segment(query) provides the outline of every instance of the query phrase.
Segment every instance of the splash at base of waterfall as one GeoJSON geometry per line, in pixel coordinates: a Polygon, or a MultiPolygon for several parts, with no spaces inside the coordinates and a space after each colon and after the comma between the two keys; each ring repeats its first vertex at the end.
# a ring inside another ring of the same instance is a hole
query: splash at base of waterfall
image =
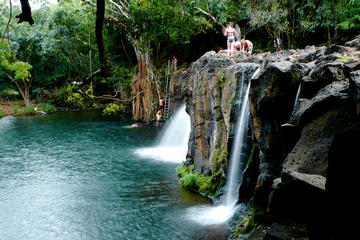
{"type": "Polygon", "coordinates": [[[155,160],[167,162],[180,163],[186,160],[186,156],[188,147],[189,136],[191,128],[190,116],[187,113],[185,103],[182,106],[178,108],[174,115],[169,122],[162,131],[156,142],[158,143],[153,147],[148,147],[142,148],[135,150],[135,154],[143,158],[149,158],[155,160]]]}
{"type": "Polygon", "coordinates": [[[174,147],[170,146],[166,146],[162,147],[163,146],[160,146],[156,147],[152,147],[137,149],[134,153],[143,158],[149,158],[155,160],[167,162],[180,163],[186,160],[186,158],[187,148],[174,146],[174,147]]]}
{"type": "Polygon", "coordinates": [[[201,225],[212,225],[221,224],[227,222],[234,214],[237,209],[237,206],[231,206],[221,205],[215,206],[202,205],[198,206],[195,206],[188,209],[185,218],[193,222],[197,223],[201,225]]]}

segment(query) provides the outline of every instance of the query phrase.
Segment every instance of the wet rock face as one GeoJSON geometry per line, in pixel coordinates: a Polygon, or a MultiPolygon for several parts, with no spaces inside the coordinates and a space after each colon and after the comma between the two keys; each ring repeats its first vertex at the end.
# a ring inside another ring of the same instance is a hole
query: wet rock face
{"type": "Polygon", "coordinates": [[[242,63],[245,59],[242,55],[238,54],[229,58],[227,54],[211,52],[208,52],[195,62],[185,71],[181,75],[177,82],[181,82],[182,95],[186,101],[187,107],[186,109],[191,118],[192,129],[190,134],[190,138],[187,159],[187,163],[194,163],[197,172],[207,175],[213,174],[219,167],[214,156],[216,151],[224,151],[229,152],[228,148],[230,132],[232,128],[234,111],[234,104],[236,99],[236,95],[242,84],[244,86],[261,62],[261,58],[254,58],[251,63],[242,63]],[[246,82],[242,83],[243,78],[246,82]]]}
{"type": "MultiPolygon", "coordinates": [[[[250,80],[251,84],[249,99],[251,118],[251,132],[256,145],[256,160],[250,164],[243,180],[248,186],[241,186],[239,195],[247,199],[253,198],[254,206],[264,210],[269,209],[275,214],[294,213],[292,217],[301,219],[314,227],[319,227],[316,222],[325,221],[328,206],[321,203],[330,196],[337,196],[341,189],[335,183],[336,179],[335,166],[341,165],[342,157],[337,151],[341,152],[342,142],[351,143],[343,140],[347,136],[358,136],[360,107],[360,37],[344,46],[316,47],[312,46],[302,50],[291,50],[278,52],[267,55],[254,55],[249,58],[238,55],[229,58],[226,54],[211,52],[207,53],[191,65],[189,69],[181,73],[181,96],[186,100],[187,111],[191,117],[192,130],[190,137],[187,162],[195,164],[195,168],[199,173],[212,174],[217,168],[213,156],[215,151],[221,149],[230,152],[228,146],[234,119],[234,101],[244,74],[245,83],[251,78],[256,68],[261,66],[261,70],[254,79],[250,80]],[[292,204],[287,204],[286,212],[281,212],[282,204],[297,199],[306,199],[292,204]],[[298,210],[299,204],[302,204],[300,209],[311,209],[304,214],[298,210]],[[324,187],[324,182],[329,188],[330,195],[324,187]],[[316,211],[317,206],[322,206],[321,211],[316,211]],[[304,198],[302,193],[304,190],[307,194],[304,198]],[[322,184],[312,184],[317,181],[322,184]],[[293,198],[289,195],[300,196],[293,198]],[[312,213],[316,212],[316,218],[312,213]],[[321,199],[315,201],[310,199],[321,199]]],[[[343,169],[345,176],[347,169],[343,169]]]]}

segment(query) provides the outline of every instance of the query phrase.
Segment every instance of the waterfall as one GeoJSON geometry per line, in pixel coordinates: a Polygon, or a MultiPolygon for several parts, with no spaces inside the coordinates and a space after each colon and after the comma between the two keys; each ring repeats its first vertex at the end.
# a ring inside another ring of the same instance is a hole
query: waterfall
{"type": "Polygon", "coordinates": [[[242,150],[246,141],[249,115],[249,111],[248,100],[250,88],[250,80],[246,92],[241,105],[241,109],[240,114],[236,122],[234,140],[232,148],[229,167],[227,184],[225,187],[225,206],[234,207],[237,201],[238,191],[242,180],[242,170],[247,160],[244,155],[242,150]]]}
{"type": "Polygon", "coordinates": [[[292,111],[293,113],[294,111],[300,94],[301,88],[301,82],[299,85],[295,99],[295,100],[292,111]]]}
{"type": "Polygon", "coordinates": [[[250,109],[249,104],[249,96],[251,81],[259,72],[261,68],[258,68],[254,73],[248,83],[245,94],[244,93],[244,72],[243,74],[238,96],[237,104],[242,107],[236,108],[236,111],[240,111],[240,114],[236,114],[237,118],[235,128],[235,132],[233,145],[231,153],[226,186],[224,187],[225,191],[224,198],[221,199],[220,205],[214,206],[196,206],[188,209],[186,217],[192,221],[196,222],[203,225],[221,224],[229,220],[233,215],[237,209],[238,193],[242,180],[243,170],[248,159],[246,157],[243,152],[245,146],[250,109]]]}
{"type": "Polygon", "coordinates": [[[168,162],[180,163],[186,160],[187,149],[188,145],[189,136],[191,128],[191,124],[190,117],[185,110],[186,107],[185,104],[178,108],[168,123],[161,132],[158,138],[154,147],[142,148],[135,150],[135,154],[136,154],[144,158],[150,158],[150,159],[168,162]]]}
{"type": "Polygon", "coordinates": [[[157,142],[157,146],[164,147],[180,147],[180,146],[187,149],[188,139],[189,141],[189,136],[191,128],[190,116],[185,111],[186,106],[184,103],[178,110],[170,121],[165,127],[160,136],[157,142]]]}

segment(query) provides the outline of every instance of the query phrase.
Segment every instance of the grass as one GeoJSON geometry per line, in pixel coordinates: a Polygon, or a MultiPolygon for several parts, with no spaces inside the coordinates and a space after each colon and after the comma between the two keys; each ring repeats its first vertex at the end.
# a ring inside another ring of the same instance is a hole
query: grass
{"type": "Polygon", "coordinates": [[[5,115],[5,111],[0,107],[0,116],[1,116],[5,115]]]}
{"type": "Polygon", "coordinates": [[[36,113],[35,106],[29,106],[22,108],[18,105],[16,105],[13,110],[13,113],[16,114],[29,114],[36,113]]]}
{"type": "Polygon", "coordinates": [[[55,112],[57,110],[55,106],[51,104],[47,103],[43,103],[39,104],[39,109],[40,111],[49,112],[55,112]]]}
{"type": "Polygon", "coordinates": [[[54,105],[46,103],[40,103],[40,104],[36,106],[35,105],[24,107],[19,106],[21,105],[15,105],[12,110],[15,115],[29,114],[33,114],[37,112],[38,111],[47,112],[47,113],[56,111],[56,107],[54,105]],[[35,108],[36,107],[39,109],[35,110],[35,108]]]}

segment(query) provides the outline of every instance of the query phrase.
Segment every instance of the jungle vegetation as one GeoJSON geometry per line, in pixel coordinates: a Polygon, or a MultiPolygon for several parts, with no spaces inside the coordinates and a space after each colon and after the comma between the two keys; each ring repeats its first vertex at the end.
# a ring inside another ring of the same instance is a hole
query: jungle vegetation
{"type": "Polygon", "coordinates": [[[255,52],[272,51],[273,40],[277,34],[281,36],[285,49],[302,48],[308,45],[326,45],[343,43],[355,36],[360,28],[360,0],[326,0],[322,1],[270,0],[91,0],[58,0],[58,4],[50,4],[45,0],[0,0],[0,97],[4,98],[10,92],[17,92],[23,99],[26,106],[31,105],[31,101],[41,101],[50,102],[56,105],[68,105],[83,108],[94,108],[110,106],[114,109],[127,112],[138,120],[152,120],[158,99],[164,92],[168,60],[176,56],[181,67],[185,67],[207,51],[225,48],[226,42],[221,30],[230,20],[241,27],[241,35],[251,40],[255,46],[255,52]]]}

